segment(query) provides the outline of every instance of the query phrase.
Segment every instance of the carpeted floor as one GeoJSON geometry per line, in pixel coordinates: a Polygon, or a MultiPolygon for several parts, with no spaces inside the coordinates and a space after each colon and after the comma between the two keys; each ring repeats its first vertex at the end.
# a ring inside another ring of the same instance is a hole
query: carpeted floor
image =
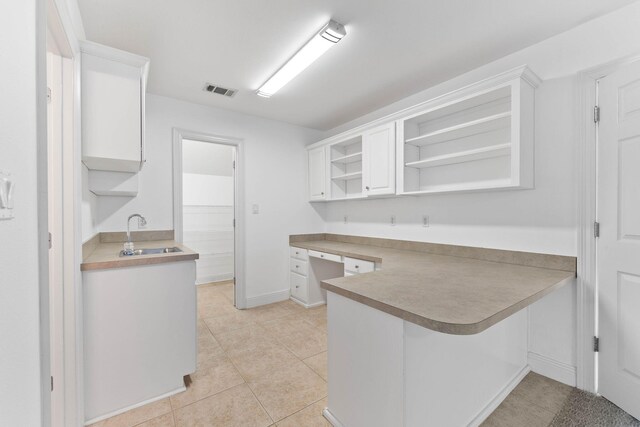
{"type": "Polygon", "coordinates": [[[561,409],[554,418],[550,426],[553,427],[640,427],[640,422],[606,399],[580,390],[574,389],[569,396],[561,409]]]}

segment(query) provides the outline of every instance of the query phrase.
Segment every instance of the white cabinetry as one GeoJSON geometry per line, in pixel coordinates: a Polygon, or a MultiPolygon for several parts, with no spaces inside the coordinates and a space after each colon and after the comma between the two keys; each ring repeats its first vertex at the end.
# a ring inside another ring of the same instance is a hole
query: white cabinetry
{"type": "Polygon", "coordinates": [[[325,146],[309,150],[308,155],[308,173],[309,197],[311,201],[323,200],[327,200],[327,161],[326,148],[325,146]]]}
{"type": "Polygon", "coordinates": [[[338,138],[331,138],[313,145],[308,151],[310,192],[309,199],[313,201],[357,199],[375,196],[395,194],[395,123],[391,122],[366,131],[342,136],[338,138]],[[324,178],[324,183],[318,182],[324,178]]]}
{"type": "Polygon", "coordinates": [[[397,175],[399,194],[419,194],[461,191],[533,187],[534,145],[534,91],[539,79],[525,68],[517,72],[478,84],[447,95],[420,111],[398,120],[397,175]]]}
{"type": "Polygon", "coordinates": [[[145,402],[184,390],[184,376],[196,371],[197,324],[195,279],[196,275],[195,261],[180,261],[176,262],[98,270],[83,271],[84,400],[85,408],[85,421],[89,424],[124,410],[134,408],[145,402]]]}
{"type": "Polygon", "coordinates": [[[393,195],[411,195],[463,191],[534,188],[534,141],[535,89],[541,80],[526,67],[522,66],[438,97],[309,146],[310,201],[329,201],[393,195]],[[328,152],[321,151],[327,146],[328,152]]]}
{"type": "Polygon", "coordinates": [[[307,308],[322,305],[326,303],[326,292],[320,287],[320,281],[343,276],[343,270],[342,257],[338,255],[305,249],[291,246],[289,263],[290,267],[290,291],[292,299],[307,308]]]}
{"type": "Polygon", "coordinates": [[[375,270],[375,262],[345,257],[344,258],[344,276],[350,276],[358,274],[366,273],[371,272],[375,270]]]}
{"type": "Polygon", "coordinates": [[[82,93],[82,161],[91,170],[113,171],[134,173],[140,170],[144,162],[144,110],[146,83],[149,62],[147,58],[89,42],[82,42],[82,71],[81,75],[82,93]]]}
{"type": "Polygon", "coordinates": [[[371,130],[364,133],[363,138],[363,144],[365,148],[363,155],[363,177],[365,194],[368,196],[379,195],[387,195],[395,193],[395,123],[389,123],[371,130]]]}
{"type": "Polygon", "coordinates": [[[356,136],[329,146],[330,194],[330,200],[357,198],[363,197],[363,139],[361,134],[356,136]]]}

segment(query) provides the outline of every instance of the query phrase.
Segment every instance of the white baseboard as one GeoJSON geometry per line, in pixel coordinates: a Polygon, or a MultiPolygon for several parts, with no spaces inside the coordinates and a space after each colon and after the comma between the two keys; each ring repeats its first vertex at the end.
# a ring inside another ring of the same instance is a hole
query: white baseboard
{"type": "Polygon", "coordinates": [[[186,388],[183,384],[183,386],[169,392],[153,398],[144,401],[121,409],[117,410],[107,414],[85,421],[84,425],[88,426],[123,413],[136,408],[158,401],[179,393],[186,391],[186,388]]]}
{"type": "Polygon", "coordinates": [[[501,390],[489,403],[483,410],[479,412],[468,425],[468,427],[476,427],[481,425],[506,398],[530,371],[530,366],[525,366],[513,377],[506,387],[501,390]]]}
{"type": "Polygon", "coordinates": [[[226,281],[233,279],[234,277],[233,273],[228,274],[212,275],[202,277],[196,279],[196,285],[206,284],[208,283],[226,281]]]}
{"type": "Polygon", "coordinates": [[[283,290],[257,296],[251,297],[246,297],[246,308],[250,308],[273,303],[282,301],[286,301],[290,296],[290,290],[288,289],[283,290]]]}
{"type": "Polygon", "coordinates": [[[532,371],[555,380],[573,387],[576,387],[577,382],[576,367],[533,352],[528,352],[528,363],[532,371]]]}
{"type": "Polygon", "coordinates": [[[306,308],[311,308],[318,307],[324,305],[326,305],[326,302],[322,301],[311,304],[307,304],[299,300],[292,296],[292,297],[289,298],[294,302],[306,308]]]}
{"type": "Polygon", "coordinates": [[[344,427],[342,423],[330,412],[328,408],[324,408],[323,412],[322,413],[325,419],[334,427],[344,427]]]}

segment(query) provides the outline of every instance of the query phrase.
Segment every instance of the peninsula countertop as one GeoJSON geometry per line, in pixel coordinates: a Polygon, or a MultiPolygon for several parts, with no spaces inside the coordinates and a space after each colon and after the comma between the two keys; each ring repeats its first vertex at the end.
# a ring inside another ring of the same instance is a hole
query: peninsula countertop
{"type": "Polygon", "coordinates": [[[181,248],[182,252],[128,256],[120,257],[119,254],[123,247],[123,243],[119,242],[99,242],[86,258],[82,261],[81,268],[82,271],[93,270],[117,268],[173,262],[195,260],[199,258],[199,254],[174,240],[153,240],[149,241],[140,241],[134,243],[136,249],[154,248],[175,247],[181,248]]]}
{"type": "Polygon", "coordinates": [[[290,241],[291,246],[372,261],[380,264],[381,269],[374,272],[327,280],[321,283],[322,288],[429,329],[445,333],[459,335],[477,334],[529,305],[555,290],[573,281],[575,277],[575,258],[562,256],[443,245],[424,244],[437,251],[455,253],[446,255],[406,249],[400,247],[414,248],[422,244],[415,242],[407,242],[376,239],[354,237],[349,240],[361,242],[374,241],[384,246],[322,239],[318,239],[318,235],[312,235],[312,240],[302,241],[304,236],[291,236],[298,238],[290,241]],[[546,264],[554,268],[545,268],[546,264]]]}

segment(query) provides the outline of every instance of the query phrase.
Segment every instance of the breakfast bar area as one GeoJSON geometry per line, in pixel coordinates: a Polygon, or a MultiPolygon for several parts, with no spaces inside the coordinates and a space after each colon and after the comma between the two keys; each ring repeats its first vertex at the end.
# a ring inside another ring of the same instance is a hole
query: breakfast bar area
{"type": "Polygon", "coordinates": [[[551,255],[330,234],[317,234],[307,236],[291,236],[290,245],[299,249],[375,262],[376,270],[368,273],[322,280],[319,286],[326,291],[328,326],[328,403],[323,415],[335,426],[479,426],[531,370],[527,361],[528,338],[527,306],[557,289],[573,283],[575,276],[575,258],[551,255]]]}

